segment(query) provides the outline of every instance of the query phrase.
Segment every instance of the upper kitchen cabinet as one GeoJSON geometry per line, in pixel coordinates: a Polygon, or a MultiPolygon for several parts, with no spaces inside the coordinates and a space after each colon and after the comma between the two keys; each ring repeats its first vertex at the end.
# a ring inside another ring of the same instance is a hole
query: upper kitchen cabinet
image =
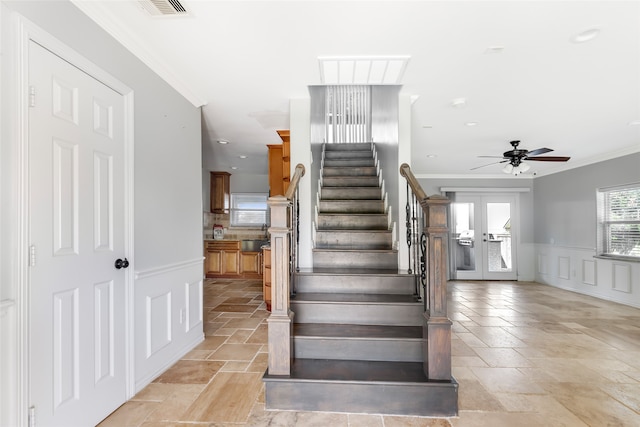
{"type": "Polygon", "coordinates": [[[283,142],[282,144],[272,144],[268,145],[269,178],[270,196],[284,195],[288,187],[290,180],[290,134],[289,130],[279,130],[278,132],[283,142]]]}
{"type": "Polygon", "coordinates": [[[220,172],[212,171],[210,174],[210,208],[212,213],[228,214],[230,207],[230,178],[231,174],[227,172],[220,172]]]}

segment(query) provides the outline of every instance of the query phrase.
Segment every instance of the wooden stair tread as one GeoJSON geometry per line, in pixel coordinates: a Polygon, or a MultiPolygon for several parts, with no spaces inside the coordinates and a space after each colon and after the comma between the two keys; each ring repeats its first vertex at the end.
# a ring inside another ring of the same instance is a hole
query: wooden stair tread
{"type": "Polygon", "coordinates": [[[378,304],[417,304],[419,301],[415,295],[395,294],[374,294],[352,293],[299,293],[291,298],[292,301],[299,302],[319,302],[342,303],[355,303],[378,304]]]}
{"type": "Polygon", "coordinates": [[[297,337],[313,337],[334,338],[383,339],[387,338],[394,339],[422,339],[422,326],[396,326],[374,325],[332,324],[304,323],[296,323],[294,326],[294,335],[297,337]]]}
{"type": "MultiPolygon", "coordinates": [[[[334,381],[345,382],[409,383],[413,384],[420,383],[430,383],[423,371],[422,363],[416,362],[357,361],[349,360],[317,359],[295,359],[292,364],[290,377],[282,378],[287,381],[315,381],[330,382],[334,381]]],[[[279,377],[266,374],[264,378],[277,381],[279,377]]]]}
{"type": "Polygon", "coordinates": [[[391,269],[371,270],[370,268],[338,268],[332,267],[330,268],[316,267],[310,268],[302,268],[294,274],[301,275],[325,275],[329,276],[334,275],[355,275],[362,276],[360,275],[377,277],[382,276],[415,276],[412,274],[407,274],[407,272],[403,270],[391,269]]]}

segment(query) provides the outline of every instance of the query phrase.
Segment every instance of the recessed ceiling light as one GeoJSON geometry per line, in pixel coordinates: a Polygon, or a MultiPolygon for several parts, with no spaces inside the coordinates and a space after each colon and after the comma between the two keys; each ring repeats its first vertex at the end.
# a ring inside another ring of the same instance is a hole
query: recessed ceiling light
{"type": "Polygon", "coordinates": [[[217,140],[217,143],[221,144],[225,145],[223,144],[228,144],[229,142],[230,141],[219,139],[221,140],[217,140]]]}
{"type": "Polygon", "coordinates": [[[495,54],[502,53],[504,49],[504,46],[490,46],[485,49],[485,54],[495,54]]]}
{"type": "Polygon", "coordinates": [[[238,157],[241,159],[245,159],[248,157],[245,155],[239,155],[238,157]]]}
{"type": "Polygon", "coordinates": [[[630,122],[629,121],[628,125],[633,126],[640,126],[640,120],[634,120],[630,122]]]}
{"type": "Polygon", "coordinates": [[[463,108],[466,104],[466,99],[464,98],[456,98],[451,101],[451,105],[456,108],[463,108]]]}
{"type": "Polygon", "coordinates": [[[429,154],[425,157],[430,158],[435,158],[438,156],[433,154],[429,154]]]}
{"type": "Polygon", "coordinates": [[[475,122],[466,122],[465,125],[469,127],[472,127],[477,125],[479,123],[475,122]]]}
{"type": "Polygon", "coordinates": [[[582,43],[587,42],[592,40],[599,35],[600,31],[600,29],[596,27],[594,27],[581,32],[575,35],[571,38],[571,41],[575,43],[582,43]]]}
{"type": "Polygon", "coordinates": [[[236,170],[239,168],[236,166],[232,166],[231,168],[232,170],[236,170]]]}

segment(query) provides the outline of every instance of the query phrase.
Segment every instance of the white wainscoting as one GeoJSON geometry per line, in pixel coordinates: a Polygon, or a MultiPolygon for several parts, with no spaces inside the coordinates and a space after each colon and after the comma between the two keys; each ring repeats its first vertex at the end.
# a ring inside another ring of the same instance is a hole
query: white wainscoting
{"type": "Polygon", "coordinates": [[[137,393],[204,339],[202,306],[203,296],[203,258],[177,263],[143,271],[136,272],[134,289],[135,333],[135,390],[137,393]]]}
{"type": "Polygon", "coordinates": [[[8,426],[17,425],[16,414],[18,409],[16,405],[18,376],[17,371],[16,350],[17,346],[16,333],[16,310],[15,301],[11,300],[0,300],[0,362],[0,395],[2,398],[0,405],[0,426],[8,426]]]}
{"type": "Polygon", "coordinates": [[[595,258],[595,249],[536,244],[536,250],[537,270],[535,275],[536,281],[545,284],[640,308],[640,263],[633,262],[595,258]]]}

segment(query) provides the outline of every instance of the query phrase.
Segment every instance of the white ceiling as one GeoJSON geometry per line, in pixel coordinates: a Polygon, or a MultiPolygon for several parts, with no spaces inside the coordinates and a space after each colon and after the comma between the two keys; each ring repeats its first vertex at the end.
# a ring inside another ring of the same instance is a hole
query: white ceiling
{"type": "Polygon", "coordinates": [[[134,0],[73,0],[73,2],[197,106],[203,105],[203,168],[236,173],[267,174],[266,145],[281,142],[275,130],[288,129],[289,99],[308,97],[307,86],[322,83],[318,57],[353,56],[410,56],[402,80],[402,93],[412,97],[412,168],[417,176],[443,176],[506,177],[499,164],[469,170],[493,162],[479,155],[498,155],[510,149],[509,140],[519,139],[523,149],[553,148],[551,155],[572,157],[567,164],[534,162],[528,176],[546,174],[640,151],[640,125],[629,124],[640,119],[640,1],[354,1],[180,0],[190,13],[181,17],[153,17],[134,0]],[[571,38],[594,27],[601,30],[595,39],[577,44],[571,38]],[[464,107],[454,107],[452,101],[464,97],[464,107]],[[214,143],[220,138],[231,142],[224,146],[214,143]]]}

